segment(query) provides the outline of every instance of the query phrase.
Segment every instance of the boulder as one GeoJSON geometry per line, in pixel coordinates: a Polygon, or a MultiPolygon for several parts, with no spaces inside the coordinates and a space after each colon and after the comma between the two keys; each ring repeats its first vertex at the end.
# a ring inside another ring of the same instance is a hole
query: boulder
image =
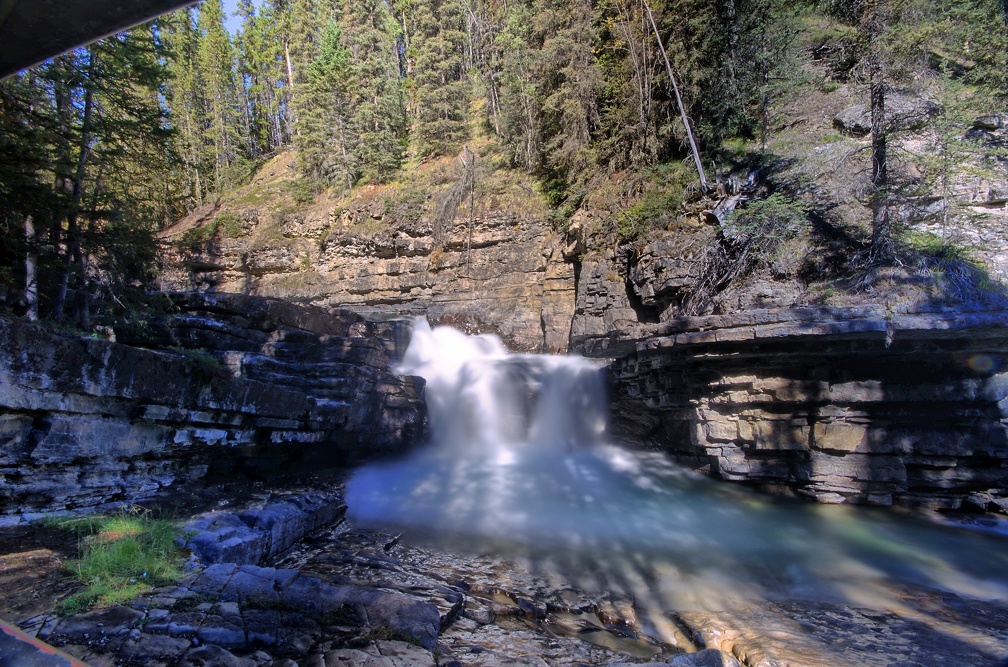
{"type": "MultiPolygon", "coordinates": [[[[886,96],[886,127],[889,132],[914,130],[918,130],[926,126],[943,109],[936,100],[906,92],[889,90],[886,96]]],[[[853,136],[862,137],[871,132],[871,113],[867,104],[857,104],[846,108],[834,117],[834,127],[853,136]]]]}

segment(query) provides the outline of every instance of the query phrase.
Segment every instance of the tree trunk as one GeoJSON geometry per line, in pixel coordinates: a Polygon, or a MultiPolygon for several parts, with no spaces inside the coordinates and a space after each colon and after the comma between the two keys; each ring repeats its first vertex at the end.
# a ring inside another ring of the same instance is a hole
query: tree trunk
{"type": "Polygon", "coordinates": [[[696,169],[697,169],[702,193],[707,193],[708,187],[698,148],[694,139],[687,114],[669,60],[649,4],[644,0],[644,6],[648,13],[649,19],[664,60],[670,80],[672,84],[680,113],[691,149],[696,169]]]}
{"type": "Polygon", "coordinates": [[[877,82],[871,85],[872,162],[873,204],[872,253],[877,259],[888,254],[891,244],[891,233],[888,209],[889,198],[888,192],[887,145],[885,110],[885,84],[877,82]]]}
{"type": "Polygon", "coordinates": [[[38,286],[36,274],[37,260],[35,249],[36,237],[33,218],[29,213],[24,220],[26,244],[25,269],[25,288],[24,295],[27,306],[26,317],[31,322],[38,321],[38,286]]]}
{"type": "MultiPolygon", "coordinates": [[[[74,262],[80,260],[81,252],[81,242],[78,222],[83,191],[83,183],[91,150],[91,123],[93,111],[93,81],[96,52],[90,47],[89,52],[90,59],[84,82],[86,88],[81,128],[81,134],[77,165],[74,176],[71,205],[67,218],[66,243],[63,274],[60,280],[54,307],[54,318],[58,320],[63,318],[70,275],[74,268],[74,262]]],[[[85,277],[80,275],[82,283],[85,277]]],[[[83,289],[83,284],[77,287],[83,289]]]]}
{"type": "Polygon", "coordinates": [[[873,186],[872,205],[872,235],[869,256],[872,263],[889,261],[894,254],[891,226],[889,216],[889,187],[887,161],[887,136],[885,103],[887,70],[887,59],[880,42],[886,26],[887,7],[886,0],[875,0],[867,8],[867,29],[870,45],[869,53],[871,72],[870,99],[872,150],[872,182],[873,186]]]}

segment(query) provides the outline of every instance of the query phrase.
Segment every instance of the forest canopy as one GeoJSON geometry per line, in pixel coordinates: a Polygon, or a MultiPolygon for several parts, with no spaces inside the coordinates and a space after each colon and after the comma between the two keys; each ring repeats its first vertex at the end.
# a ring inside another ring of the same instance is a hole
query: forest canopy
{"type": "Polygon", "coordinates": [[[886,88],[927,75],[969,86],[977,105],[1003,104],[1008,94],[1008,7],[1000,0],[649,0],[288,0],[238,1],[239,30],[229,33],[221,0],[208,0],[74,51],[0,83],[0,228],[7,242],[0,249],[0,282],[4,303],[33,319],[43,315],[89,328],[95,318],[129,311],[148,289],[157,270],[155,232],[247,181],[257,166],[281,149],[294,147],[303,197],[394,180],[404,167],[462,151],[473,141],[491,142],[502,165],[534,176],[551,205],[572,211],[598,174],[653,173],[689,157],[689,134],[710,166],[733,138],[761,142],[779,126],[781,101],[801,91],[801,57],[828,60],[835,77],[886,88]]]}

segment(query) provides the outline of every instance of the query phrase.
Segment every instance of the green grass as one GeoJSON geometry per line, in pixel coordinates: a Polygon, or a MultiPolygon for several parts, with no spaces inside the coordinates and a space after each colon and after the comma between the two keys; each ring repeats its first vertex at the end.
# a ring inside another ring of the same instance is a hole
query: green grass
{"type": "Polygon", "coordinates": [[[112,606],[129,602],[138,595],[155,587],[177,582],[182,576],[183,555],[173,542],[179,528],[174,522],[164,519],[152,518],[146,513],[125,512],[112,516],[95,516],[80,518],[56,518],[45,521],[45,525],[73,532],[80,540],[80,554],[78,559],[69,563],[67,567],[80,581],[83,588],[60,602],[58,612],[64,615],[79,613],[93,608],[112,606]]]}
{"type": "Polygon", "coordinates": [[[218,229],[223,233],[225,237],[232,238],[238,238],[246,235],[247,233],[244,228],[242,221],[236,214],[225,211],[217,216],[215,221],[218,229]]]}

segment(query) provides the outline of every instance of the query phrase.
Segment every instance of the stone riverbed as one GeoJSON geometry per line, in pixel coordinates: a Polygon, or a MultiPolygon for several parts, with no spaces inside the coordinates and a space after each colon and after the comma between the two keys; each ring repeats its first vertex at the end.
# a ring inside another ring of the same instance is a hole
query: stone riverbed
{"type": "Polygon", "coordinates": [[[1004,665],[1008,655],[1008,601],[969,599],[927,588],[903,586],[891,592],[889,609],[881,609],[799,596],[769,600],[734,598],[729,590],[678,608],[665,608],[641,591],[660,581],[622,588],[614,581],[657,576],[644,570],[603,573],[606,563],[592,563],[590,556],[574,564],[549,555],[502,557],[488,547],[483,553],[357,526],[345,519],[346,507],[338,491],[254,494],[243,502],[220,500],[217,510],[194,519],[186,529],[187,547],[193,551],[189,575],[176,586],[158,589],[126,605],[63,618],[49,612],[16,620],[29,632],[94,665],[143,665],[244,667],[396,667],[436,665],[457,666],[671,664],[680,667],[742,664],[749,667],[830,666],[1004,665]]]}

